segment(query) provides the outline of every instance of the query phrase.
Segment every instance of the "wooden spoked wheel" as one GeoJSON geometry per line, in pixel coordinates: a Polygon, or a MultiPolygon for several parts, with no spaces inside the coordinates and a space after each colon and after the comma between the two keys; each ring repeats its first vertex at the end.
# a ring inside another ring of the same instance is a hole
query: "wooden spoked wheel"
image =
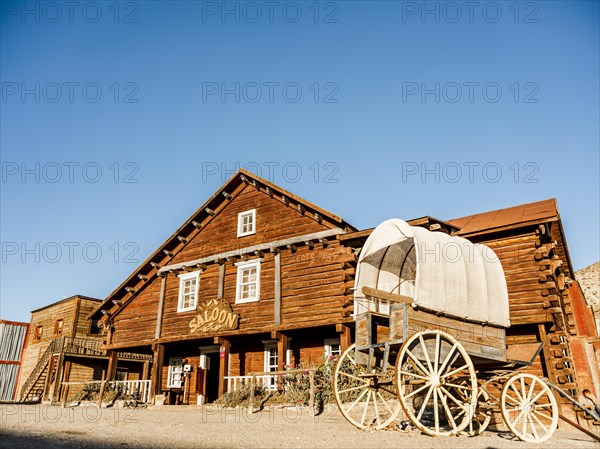
{"type": "MultiPolygon", "coordinates": [[[[473,417],[463,432],[469,436],[477,436],[484,432],[490,424],[492,417],[492,411],[491,404],[488,392],[480,386],[478,387],[477,402],[477,406],[473,417]]],[[[462,389],[453,390],[462,398],[462,389]]],[[[459,415],[465,412],[462,409],[459,415]]]]}
{"type": "Polygon", "coordinates": [[[341,355],[334,371],[333,393],[338,406],[343,416],[352,424],[361,429],[372,429],[377,430],[385,428],[395,420],[401,409],[394,386],[393,369],[383,372],[378,366],[370,367],[357,363],[355,356],[355,345],[353,344],[341,355]]]}
{"type": "Polygon", "coordinates": [[[453,435],[467,428],[473,417],[477,402],[477,381],[474,366],[469,356],[461,344],[452,336],[441,331],[433,330],[417,333],[407,340],[401,348],[396,365],[396,378],[399,400],[407,416],[416,427],[427,434],[435,436],[453,435]]]}
{"type": "Polygon", "coordinates": [[[558,408],[556,400],[552,392],[546,383],[534,375],[523,373],[519,373],[509,379],[505,384],[501,393],[501,410],[503,418],[510,430],[522,441],[534,443],[540,443],[549,439],[557,428],[558,420],[558,408]]]}

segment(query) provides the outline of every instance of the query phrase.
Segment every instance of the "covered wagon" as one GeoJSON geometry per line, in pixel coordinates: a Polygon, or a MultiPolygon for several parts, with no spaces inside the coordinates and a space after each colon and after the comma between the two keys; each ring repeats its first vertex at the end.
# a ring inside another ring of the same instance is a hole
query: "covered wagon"
{"type": "Polygon", "coordinates": [[[462,238],[409,225],[400,219],[391,219],[382,223],[371,233],[359,255],[354,292],[355,344],[341,355],[334,373],[334,393],[341,412],[348,421],[360,428],[382,429],[396,421],[401,412],[420,430],[431,435],[451,435],[463,432],[475,435],[484,430],[490,422],[494,409],[499,409],[509,429],[522,440],[540,442],[549,438],[557,427],[558,415],[557,403],[548,385],[536,376],[518,372],[518,368],[530,365],[541,350],[541,343],[506,347],[505,331],[510,325],[507,286],[500,261],[491,249],[462,238]]]}

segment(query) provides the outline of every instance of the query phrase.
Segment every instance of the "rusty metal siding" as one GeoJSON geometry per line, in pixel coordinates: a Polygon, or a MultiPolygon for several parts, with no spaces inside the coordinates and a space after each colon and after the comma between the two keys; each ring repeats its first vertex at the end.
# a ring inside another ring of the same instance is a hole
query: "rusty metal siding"
{"type": "Polygon", "coordinates": [[[26,323],[22,323],[0,322],[0,400],[4,401],[9,400],[13,400],[20,366],[21,357],[27,333],[28,327],[26,323]]]}
{"type": "Polygon", "coordinates": [[[19,364],[0,364],[0,401],[6,401],[13,400],[17,378],[19,370],[19,364]]]}
{"type": "Polygon", "coordinates": [[[0,361],[12,361],[16,362],[20,361],[21,354],[27,329],[27,326],[4,323],[0,323],[0,361]]]}

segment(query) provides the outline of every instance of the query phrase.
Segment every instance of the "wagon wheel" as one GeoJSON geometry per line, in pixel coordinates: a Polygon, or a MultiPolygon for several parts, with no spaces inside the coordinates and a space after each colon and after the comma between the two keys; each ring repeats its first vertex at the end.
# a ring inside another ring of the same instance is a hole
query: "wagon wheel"
{"type": "MultiPolygon", "coordinates": [[[[478,387],[477,404],[474,415],[467,428],[462,432],[470,436],[477,436],[484,432],[490,424],[492,417],[492,413],[491,402],[487,391],[479,385],[478,387]]],[[[468,400],[468,398],[464,397],[462,389],[454,389],[450,392],[456,392],[456,396],[459,400],[464,402],[468,400]]],[[[465,413],[464,409],[459,411],[457,416],[461,416],[465,413]]],[[[467,382],[463,383],[468,386],[467,382]]]]}
{"type": "Polygon", "coordinates": [[[377,430],[385,428],[393,422],[400,412],[401,408],[398,402],[393,380],[393,369],[384,372],[378,367],[372,367],[369,371],[366,365],[358,364],[355,358],[355,345],[353,344],[342,354],[335,368],[334,375],[333,389],[336,402],[343,416],[352,424],[361,429],[372,429],[377,430]]]}
{"type": "Polygon", "coordinates": [[[477,381],[474,367],[469,356],[460,343],[449,334],[436,330],[416,333],[403,344],[397,360],[396,371],[397,390],[402,407],[413,424],[426,434],[437,436],[456,434],[466,428],[472,420],[477,401],[477,381]],[[458,389],[461,393],[457,394],[458,389]]]}
{"type": "Polygon", "coordinates": [[[558,420],[558,408],[556,400],[549,387],[539,378],[531,374],[519,373],[509,379],[505,384],[501,393],[501,410],[503,418],[510,430],[522,441],[534,443],[540,443],[549,439],[557,428],[558,420]]]}

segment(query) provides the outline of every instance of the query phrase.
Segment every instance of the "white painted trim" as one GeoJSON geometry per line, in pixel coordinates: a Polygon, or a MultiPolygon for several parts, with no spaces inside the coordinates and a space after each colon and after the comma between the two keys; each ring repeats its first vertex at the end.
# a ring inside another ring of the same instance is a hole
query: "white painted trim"
{"type": "Polygon", "coordinates": [[[241,304],[254,302],[258,302],[260,299],[260,285],[261,265],[262,259],[260,258],[237,263],[235,264],[237,267],[236,282],[236,289],[235,304],[241,304]],[[241,274],[243,270],[254,267],[256,268],[256,295],[254,298],[246,299],[240,299],[241,291],[241,281],[242,277],[241,274]]]}
{"type": "MultiPolygon", "coordinates": [[[[273,348],[275,349],[277,356],[278,362],[280,355],[278,351],[278,343],[276,339],[275,341],[271,342],[264,343],[264,359],[263,364],[264,372],[270,372],[269,359],[269,350],[273,348]]],[[[273,390],[277,389],[277,381],[272,385],[270,385],[270,378],[266,377],[264,381],[268,383],[264,387],[269,390],[273,390]]]]}
{"type": "Polygon", "coordinates": [[[177,386],[171,383],[171,377],[173,373],[173,361],[178,360],[180,361],[180,365],[183,371],[183,357],[170,357],[169,360],[168,370],[167,381],[167,388],[181,388],[181,384],[177,386]]]}
{"type": "Polygon", "coordinates": [[[256,232],[256,209],[253,209],[238,213],[238,219],[237,238],[255,234],[256,232]],[[252,217],[252,230],[244,232],[242,230],[243,222],[243,218],[249,215],[252,217]]]}
{"type": "Polygon", "coordinates": [[[179,288],[177,310],[178,313],[196,310],[198,302],[198,296],[201,270],[185,273],[178,275],[180,281],[179,284],[179,288]],[[183,297],[183,286],[184,282],[191,279],[196,279],[196,286],[194,302],[193,306],[191,306],[184,308],[182,307],[183,297]]]}
{"type": "Polygon", "coordinates": [[[324,339],[324,348],[325,356],[330,357],[333,355],[332,352],[332,346],[335,345],[339,345],[340,347],[340,354],[341,352],[341,339],[339,338],[326,338],[328,339],[324,339]]]}

